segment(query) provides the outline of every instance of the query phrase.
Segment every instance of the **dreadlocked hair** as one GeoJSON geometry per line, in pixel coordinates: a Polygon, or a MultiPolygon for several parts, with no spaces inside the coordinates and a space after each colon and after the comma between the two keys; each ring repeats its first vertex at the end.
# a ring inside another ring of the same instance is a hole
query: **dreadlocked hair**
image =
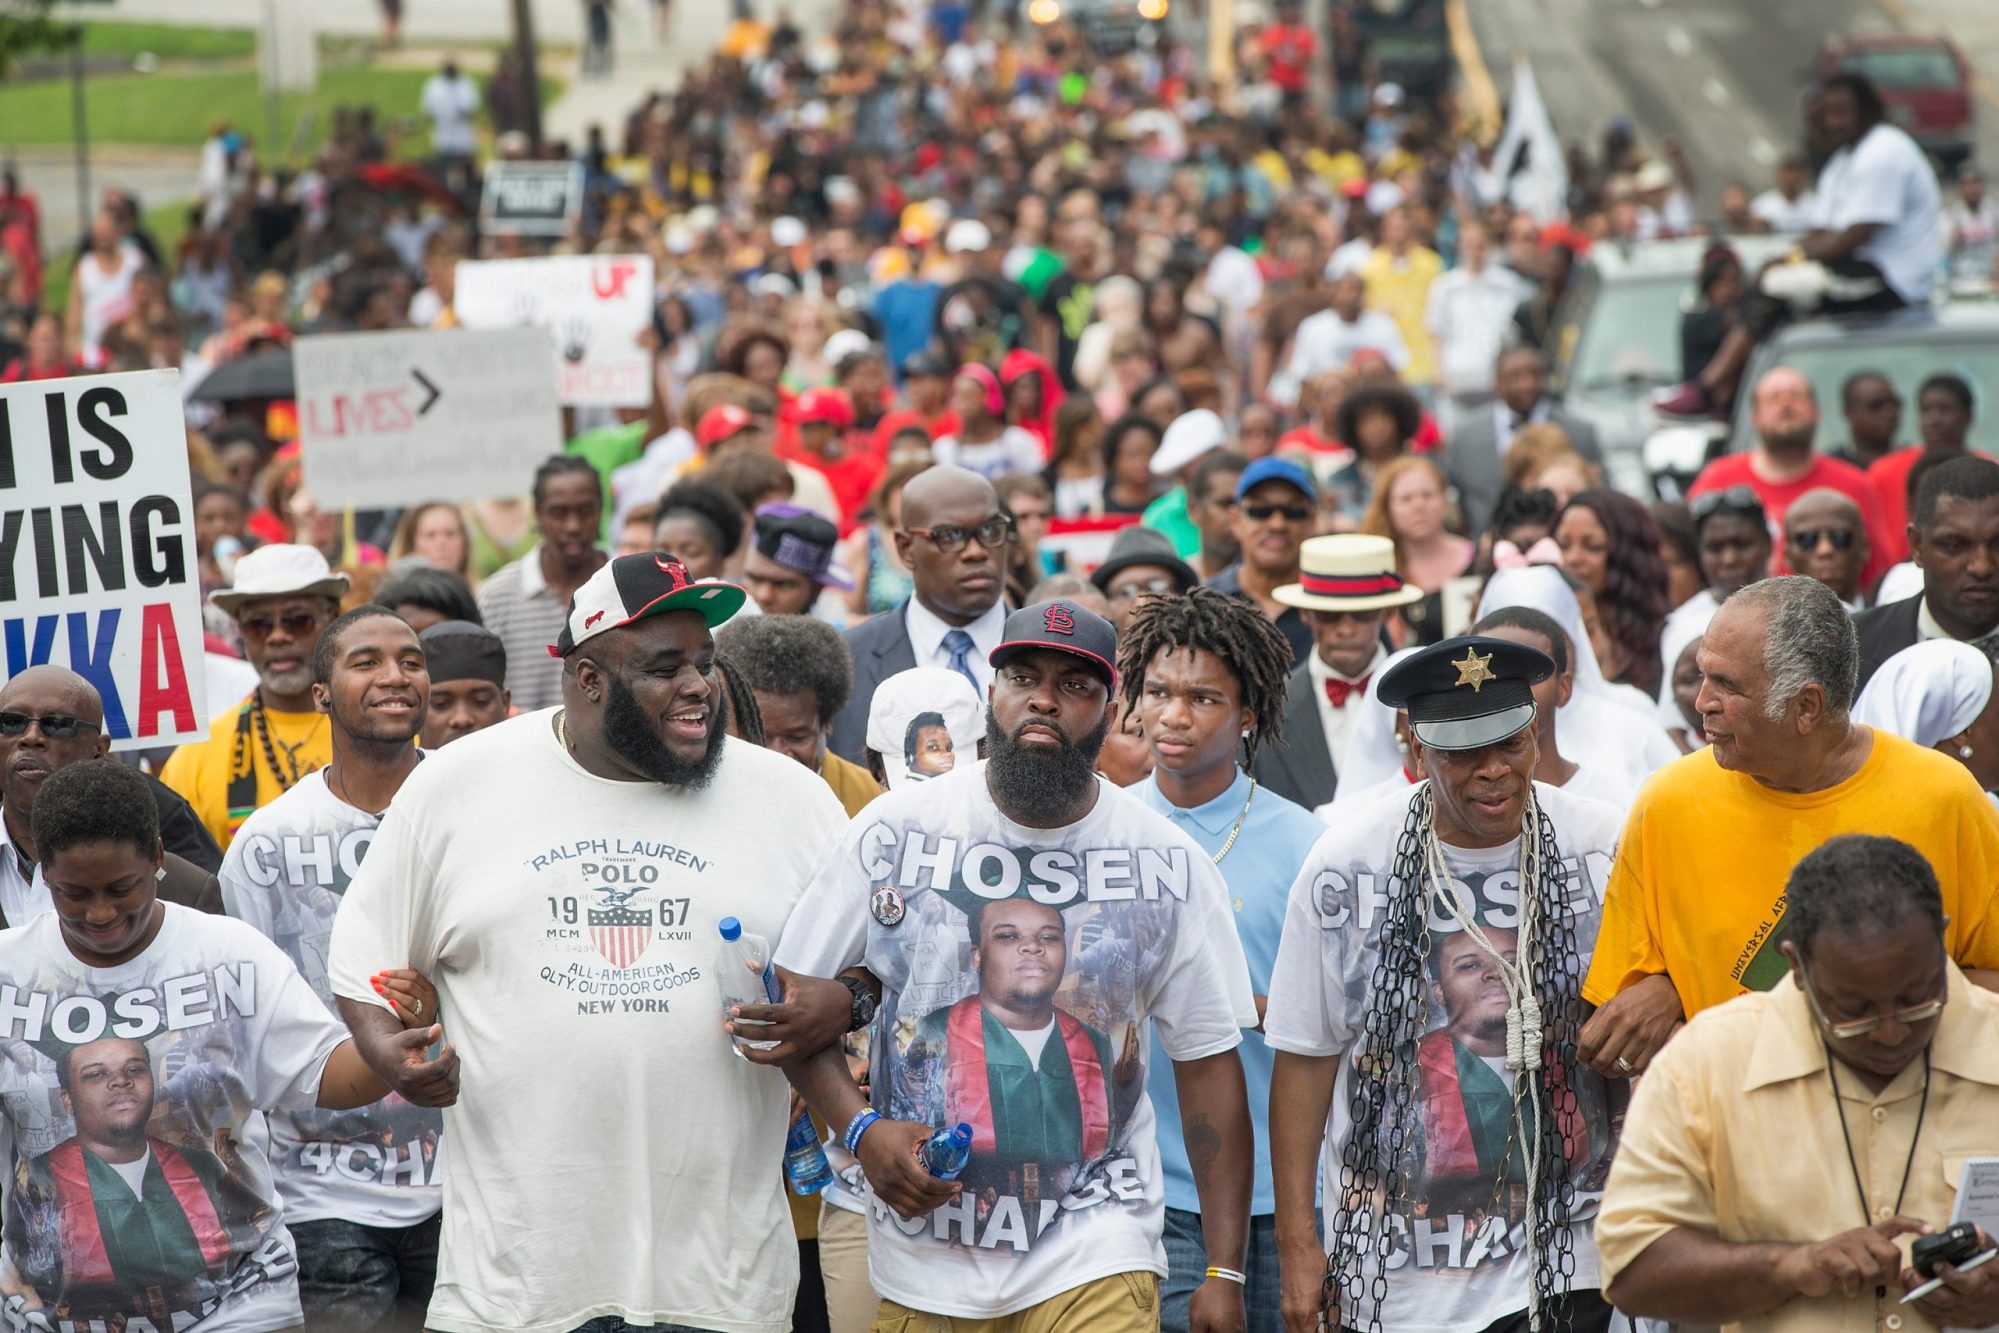
{"type": "Polygon", "coordinates": [[[762,747],[766,744],[766,732],[759,704],[742,670],[723,653],[717,652],[714,658],[715,668],[723,683],[725,703],[728,711],[724,724],[733,721],[736,734],[751,746],[762,747]]]}
{"type": "MultiPolygon", "coordinates": [[[[1413,791],[1394,858],[1366,1013],[1357,1039],[1348,1095],[1351,1129],[1342,1150],[1338,1199],[1327,1201],[1332,1222],[1321,1302],[1327,1325],[1381,1332],[1391,1267],[1411,1242],[1388,1223],[1390,1214],[1410,1211],[1424,1151],[1418,1047],[1430,1020],[1426,969],[1432,948],[1432,850],[1436,840],[1434,795],[1427,781],[1413,791]]],[[[1580,1104],[1569,1083],[1581,1021],[1582,960],[1567,905],[1568,885],[1552,822],[1530,793],[1521,836],[1521,913],[1539,912],[1534,938],[1519,943],[1540,1014],[1539,1057],[1516,1076],[1521,1092],[1504,1162],[1511,1163],[1516,1146],[1528,1170],[1525,1231],[1533,1263],[1528,1323],[1532,1333],[1567,1333],[1575,1259],[1569,1223],[1576,1202],[1567,1151],[1581,1128],[1580,1104]]],[[[1495,1185],[1487,1216],[1513,1226],[1508,1166],[1495,1185]]]]}
{"type": "Polygon", "coordinates": [[[1140,600],[1120,640],[1118,669],[1121,680],[1121,693],[1128,709],[1137,709],[1147,670],[1160,653],[1178,648],[1207,650],[1221,661],[1236,677],[1243,707],[1253,713],[1257,721],[1245,740],[1245,765],[1252,763],[1262,741],[1279,742],[1292,655],[1288,640],[1253,603],[1199,585],[1183,595],[1154,595],[1140,600]]]}

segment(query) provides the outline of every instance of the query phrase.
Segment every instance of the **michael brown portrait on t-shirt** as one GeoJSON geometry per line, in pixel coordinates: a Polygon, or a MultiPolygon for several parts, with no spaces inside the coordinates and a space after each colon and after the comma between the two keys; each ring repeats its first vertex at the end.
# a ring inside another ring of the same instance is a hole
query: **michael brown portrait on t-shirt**
{"type": "MultiPolygon", "coordinates": [[[[1085,923],[1022,892],[997,900],[963,890],[962,880],[947,897],[966,914],[967,944],[962,965],[977,989],[931,1011],[918,1022],[904,1058],[919,1097],[941,1108],[944,1123],[968,1123],[974,1129],[971,1163],[963,1177],[971,1188],[1035,1199],[1060,1197],[1088,1166],[1123,1146],[1133,1107],[1144,1083],[1137,1024],[1125,1023],[1121,1042],[1091,1022],[1094,998],[1116,982],[1100,973],[1105,963],[1120,971],[1114,952],[1084,947],[1085,923]]],[[[1093,920],[1100,909],[1078,903],[1067,914],[1093,920]]]]}
{"type": "Polygon", "coordinates": [[[46,1152],[17,1161],[6,1229],[8,1252],[22,1279],[41,1293],[61,1293],[57,1307],[44,1313],[79,1322],[102,1319],[114,1327],[153,1311],[198,1309],[258,1233],[262,1203],[235,1183],[221,1159],[201,1145],[171,1142],[152,1131],[157,1102],[154,1066],[144,1042],[112,1034],[80,1045],[55,1044],[52,1053],[64,1110],[74,1122],[74,1133],[46,1152]]]}

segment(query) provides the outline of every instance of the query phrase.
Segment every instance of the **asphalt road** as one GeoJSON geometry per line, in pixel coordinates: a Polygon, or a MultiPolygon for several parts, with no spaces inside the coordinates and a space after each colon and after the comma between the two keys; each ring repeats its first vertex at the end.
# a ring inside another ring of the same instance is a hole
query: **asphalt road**
{"type": "Polygon", "coordinates": [[[1982,76],[1979,103],[1981,158],[1999,168],[1999,7],[1990,0],[1583,0],[1474,0],[1468,7],[1479,47],[1503,98],[1509,93],[1511,60],[1522,54],[1532,62],[1558,134],[1595,145],[1614,118],[1627,115],[1653,151],[1667,133],[1679,137],[1699,177],[1701,211],[1712,212],[1722,185],[1737,179],[1759,190],[1769,185],[1777,158],[1801,144],[1798,100],[1820,41],[1826,34],[1900,30],[1953,32],[1982,76]]]}

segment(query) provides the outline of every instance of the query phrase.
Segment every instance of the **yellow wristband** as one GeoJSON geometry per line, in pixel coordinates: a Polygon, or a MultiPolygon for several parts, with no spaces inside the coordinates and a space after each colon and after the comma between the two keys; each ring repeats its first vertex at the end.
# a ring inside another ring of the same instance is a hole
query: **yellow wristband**
{"type": "Polygon", "coordinates": [[[1246,1287],[1247,1277],[1245,1273],[1232,1269],[1215,1266],[1210,1266],[1205,1271],[1205,1278],[1220,1278],[1237,1284],[1246,1287]]]}

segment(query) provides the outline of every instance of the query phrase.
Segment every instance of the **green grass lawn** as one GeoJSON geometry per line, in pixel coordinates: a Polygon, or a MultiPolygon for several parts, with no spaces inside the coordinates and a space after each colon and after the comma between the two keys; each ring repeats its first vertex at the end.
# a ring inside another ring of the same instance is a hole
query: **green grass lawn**
{"type": "Polygon", "coordinates": [[[249,28],[211,28],[162,23],[111,21],[91,21],[84,23],[84,51],[87,56],[114,56],[129,58],[146,51],[163,61],[235,60],[252,58],[256,53],[256,32],[249,28]]]}

